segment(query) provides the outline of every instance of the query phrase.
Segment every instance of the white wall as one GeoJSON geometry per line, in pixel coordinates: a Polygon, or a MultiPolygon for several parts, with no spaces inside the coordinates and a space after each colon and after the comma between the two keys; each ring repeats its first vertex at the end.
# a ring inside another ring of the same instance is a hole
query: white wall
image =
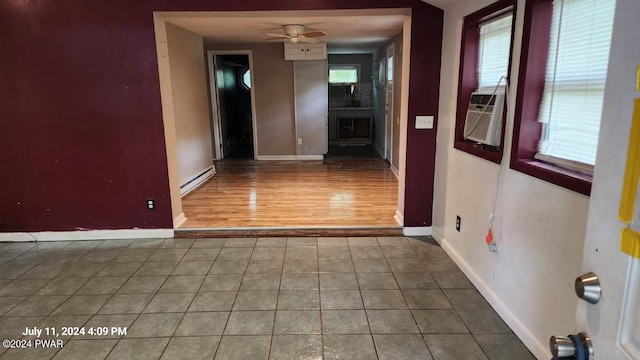
{"type": "Polygon", "coordinates": [[[437,141],[433,229],[435,237],[529,349],[539,358],[549,358],[548,337],[555,334],[568,334],[574,331],[574,318],[578,300],[573,291],[573,280],[580,273],[589,200],[589,197],[565,189],[508,168],[512,136],[514,101],[516,92],[524,10],[524,0],[518,1],[508,112],[502,168],[498,165],[453,148],[461,34],[463,17],[494,2],[494,0],[468,1],[460,0],[445,9],[440,108],[437,141]],[[490,253],[484,239],[489,226],[488,218],[493,205],[499,176],[500,180],[494,224],[494,236],[499,249],[497,254],[490,253]],[[461,232],[455,230],[456,214],[462,217],[461,232]]]}
{"type": "Polygon", "coordinates": [[[210,114],[206,80],[205,59],[202,36],[171,24],[167,22],[166,27],[169,66],[171,81],[171,92],[174,113],[179,174],[180,184],[184,184],[200,174],[211,166],[213,162],[210,114]]]}

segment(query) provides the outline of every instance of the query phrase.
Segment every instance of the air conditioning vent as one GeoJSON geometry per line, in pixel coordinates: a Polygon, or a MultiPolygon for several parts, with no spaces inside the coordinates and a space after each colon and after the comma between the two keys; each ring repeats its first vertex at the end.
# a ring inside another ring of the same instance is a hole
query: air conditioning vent
{"type": "Polygon", "coordinates": [[[467,111],[464,128],[464,139],[474,141],[483,144],[499,147],[501,138],[503,108],[504,104],[504,94],[480,93],[472,93],[467,111]]]}

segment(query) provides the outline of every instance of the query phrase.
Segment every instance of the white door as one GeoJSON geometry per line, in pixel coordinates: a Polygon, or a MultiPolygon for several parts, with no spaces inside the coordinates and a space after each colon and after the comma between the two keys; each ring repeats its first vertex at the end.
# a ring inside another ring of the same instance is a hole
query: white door
{"type": "Polygon", "coordinates": [[[387,149],[385,149],[385,156],[389,163],[392,163],[393,145],[393,98],[394,91],[393,82],[395,50],[392,43],[387,49],[386,61],[385,62],[386,66],[385,105],[385,117],[386,139],[387,149]]]}
{"type": "MultiPolygon", "coordinates": [[[[602,298],[596,306],[580,300],[576,317],[576,330],[590,336],[593,342],[594,358],[603,360],[640,359],[640,260],[621,251],[621,231],[626,225],[618,220],[627,156],[628,144],[635,99],[640,97],[636,84],[640,82],[638,71],[640,60],[640,49],[638,35],[640,31],[640,3],[636,0],[617,0],[611,51],[595,172],[591,196],[586,239],[583,256],[583,272],[593,272],[599,276],[602,289],[602,298]]],[[[640,222],[637,213],[639,205],[636,200],[636,222],[640,222]]]]}

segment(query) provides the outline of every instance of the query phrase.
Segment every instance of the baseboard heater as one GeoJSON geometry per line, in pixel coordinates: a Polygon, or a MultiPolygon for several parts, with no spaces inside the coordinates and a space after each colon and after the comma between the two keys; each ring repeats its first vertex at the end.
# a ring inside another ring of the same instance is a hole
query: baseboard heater
{"type": "Polygon", "coordinates": [[[212,165],[190,180],[180,186],[181,197],[183,197],[201,185],[215,174],[215,169],[213,165],[212,165]]]}

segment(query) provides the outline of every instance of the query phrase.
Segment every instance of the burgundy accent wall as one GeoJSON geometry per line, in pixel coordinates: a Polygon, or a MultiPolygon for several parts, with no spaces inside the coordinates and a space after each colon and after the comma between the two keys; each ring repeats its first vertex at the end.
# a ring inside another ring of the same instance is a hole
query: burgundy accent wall
{"type": "Polygon", "coordinates": [[[438,112],[443,24],[443,12],[434,12],[432,7],[428,6],[413,7],[412,14],[411,33],[410,79],[409,84],[406,162],[404,227],[416,227],[431,226],[432,222],[437,119],[438,112]],[[431,115],[435,118],[433,130],[415,130],[415,118],[422,115],[431,115]]]}
{"type": "Polygon", "coordinates": [[[435,144],[435,130],[414,130],[415,115],[437,115],[443,11],[418,0],[354,0],[347,3],[341,0],[206,1],[202,0],[126,1],[100,1],[63,0],[54,2],[40,1],[4,1],[0,3],[0,152],[0,231],[44,231],[89,229],[172,228],[168,178],[152,11],[305,10],[371,8],[411,8],[413,13],[411,41],[411,78],[409,86],[409,128],[407,136],[407,160],[405,226],[430,226],[431,222],[435,144]],[[145,199],[155,197],[157,211],[146,211],[145,199]]]}

